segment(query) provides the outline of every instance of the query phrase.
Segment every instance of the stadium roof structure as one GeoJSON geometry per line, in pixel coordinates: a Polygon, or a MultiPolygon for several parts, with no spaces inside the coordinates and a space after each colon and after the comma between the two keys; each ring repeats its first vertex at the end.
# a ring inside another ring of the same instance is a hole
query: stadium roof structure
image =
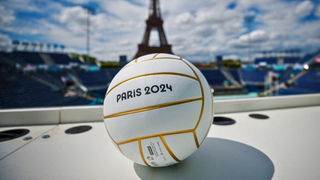
{"type": "Polygon", "coordinates": [[[142,166],[134,163],[123,156],[114,146],[109,138],[102,120],[102,106],[63,107],[51,108],[22,109],[0,110],[0,134],[1,140],[8,140],[0,142],[0,173],[2,179],[133,179],[294,179],[318,179],[320,175],[319,167],[320,161],[318,137],[320,136],[320,94],[226,100],[216,100],[214,104],[215,116],[215,122],[212,126],[207,138],[199,149],[190,157],[176,165],[163,168],[154,168],[142,166]],[[14,137],[20,132],[23,136],[10,140],[4,139],[14,137]],[[236,123],[231,125],[215,125],[220,124],[228,124],[232,118],[236,123]],[[6,130],[21,129],[11,133],[2,133],[6,130]],[[223,117],[228,118],[225,122],[223,117]]]}

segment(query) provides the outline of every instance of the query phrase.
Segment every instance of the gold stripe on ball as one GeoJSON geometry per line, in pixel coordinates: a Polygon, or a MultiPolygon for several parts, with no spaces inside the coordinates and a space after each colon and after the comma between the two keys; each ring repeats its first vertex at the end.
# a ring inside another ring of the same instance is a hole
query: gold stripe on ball
{"type": "Polygon", "coordinates": [[[106,123],[104,123],[106,129],[109,136],[112,140],[117,146],[121,153],[124,155],[120,147],[114,140],[110,134],[106,125],[106,123]]]}
{"type": "MultiPolygon", "coordinates": [[[[212,110],[210,123],[207,131],[206,134],[203,139],[201,143],[200,142],[200,146],[204,141],[208,134],[213,121],[213,110],[212,110]]],[[[212,104],[211,108],[213,108],[213,98],[211,94],[212,104]]]]}
{"type": "Polygon", "coordinates": [[[150,167],[151,166],[147,163],[143,154],[142,145],[141,144],[141,140],[138,141],[140,154],[143,161],[146,165],[150,167]]]}
{"type": "Polygon", "coordinates": [[[158,73],[153,73],[145,74],[133,77],[125,80],[119,83],[111,88],[110,91],[108,91],[105,97],[115,88],[122,84],[135,79],[145,77],[151,76],[164,75],[172,75],[185,77],[198,81],[198,79],[188,75],[179,73],[167,72],[160,72],[158,73]]]}
{"type": "Polygon", "coordinates": [[[203,87],[201,81],[199,77],[193,68],[186,62],[181,58],[179,59],[184,62],[194,73],[197,78],[198,81],[201,89],[202,99],[201,111],[200,112],[199,118],[196,125],[194,129],[195,143],[196,141],[197,148],[199,148],[199,146],[200,146],[197,138],[195,132],[201,120],[204,108],[204,94],[203,87]]]}
{"type": "Polygon", "coordinates": [[[174,154],[169,147],[163,136],[160,136],[160,138],[167,150],[171,156],[175,161],[180,162],[180,161],[174,154]]]}
{"type": "Polygon", "coordinates": [[[197,137],[195,128],[193,131],[193,132],[195,143],[198,149],[200,147],[197,137]]]}
{"type": "Polygon", "coordinates": [[[156,109],[163,108],[176,105],[187,103],[195,101],[203,100],[202,99],[200,96],[199,98],[195,98],[183,100],[172,102],[161,104],[146,107],[130,110],[121,112],[104,116],[104,119],[117,117],[127,115],[141,112],[148,111],[156,109]]]}
{"type": "Polygon", "coordinates": [[[187,133],[193,132],[193,129],[189,129],[185,130],[175,131],[162,133],[149,135],[135,138],[123,141],[117,143],[115,144],[121,145],[129,143],[140,140],[141,139],[155,138],[156,137],[170,135],[178,134],[187,133]]]}
{"type": "Polygon", "coordinates": [[[151,59],[155,59],[157,55],[161,54],[159,53],[158,53],[151,59]]]}
{"type": "Polygon", "coordinates": [[[163,57],[155,58],[155,57],[151,59],[140,60],[139,62],[135,61],[135,63],[129,64],[122,68],[121,70],[133,65],[143,62],[149,61],[152,60],[167,59],[171,60],[169,59],[174,60],[180,60],[180,58],[175,58],[167,57],[163,57]]]}

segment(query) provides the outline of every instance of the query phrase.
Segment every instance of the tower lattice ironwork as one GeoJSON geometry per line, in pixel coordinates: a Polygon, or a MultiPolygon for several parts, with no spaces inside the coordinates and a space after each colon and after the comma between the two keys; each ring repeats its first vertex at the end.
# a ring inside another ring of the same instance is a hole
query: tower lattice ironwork
{"type": "Polygon", "coordinates": [[[172,54],[171,47],[172,46],[168,44],[163,27],[163,21],[161,18],[161,14],[160,9],[159,0],[151,0],[151,2],[149,12],[149,17],[146,21],[147,26],[145,32],[143,39],[141,44],[138,45],[138,51],[135,56],[134,58],[137,58],[143,55],[149,54],[152,53],[167,53],[172,54]],[[157,47],[149,46],[149,44],[150,34],[153,29],[157,30],[159,35],[160,44],[161,45],[157,47]]]}

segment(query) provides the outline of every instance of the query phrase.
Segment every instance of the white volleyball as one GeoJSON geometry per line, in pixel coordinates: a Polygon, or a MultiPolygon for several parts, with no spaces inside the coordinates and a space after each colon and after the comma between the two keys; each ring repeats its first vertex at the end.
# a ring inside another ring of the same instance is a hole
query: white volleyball
{"type": "Polygon", "coordinates": [[[210,129],[213,118],[213,99],[210,88],[206,80],[200,71],[194,66],[186,60],[174,55],[161,53],[146,55],[132,61],[122,68],[114,78],[110,84],[105,97],[103,110],[104,116],[104,121],[109,135],[112,141],[122,154],[131,160],[139,164],[154,167],[160,167],[175,164],[185,159],[198,149],[205,139],[210,129]]]}

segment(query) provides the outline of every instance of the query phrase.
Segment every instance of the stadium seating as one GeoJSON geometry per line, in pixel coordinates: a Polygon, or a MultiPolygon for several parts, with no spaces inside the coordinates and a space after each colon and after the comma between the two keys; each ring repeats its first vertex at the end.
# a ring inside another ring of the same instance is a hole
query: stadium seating
{"type": "Polygon", "coordinates": [[[18,62],[22,62],[22,64],[27,64],[36,65],[45,64],[45,63],[40,56],[39,53],[29,52],[22,52],[14,51],[16,52],[12,52],[12,56],[11,58],[12,60],[16,60],[18,62]]]}
{"type": "Polygon", "coordinates": [[[94,97],[99,98],[103,98],[103,100],[106,94],[107,89],[105,88],[103,89],[93,90],[87,93],[94,97]]]}
{"type": "Polygon", "coordinates": [[[5,73],[7,75],[1,74],[0,89],[1,89],[0,94],[0,108],[20,108],[43,107],[47,107],[61,105],[87,105],[93,101],[80,97],[66,97],[62,94],[51,91],[51,87],[43,84],[35,80],[30,77],[20,74],[16,73],[10,73],[12,74],[5,73]]]}
{"type": "Polygon", "coordinates": [[[309,70],[309,71],[295,81],[294,85],[289,87],[286,89],[281,89],[279,92],[280,95],[302,94],[315,93],[320,93],[320,71],[318,70],[309,70]]]}
{"type": "Polygon", "coordinates": [[[279,63],[278,62],[278,58],[274,57],[264,57],[262,58],[256,58],[254,63],[257,64],[259,64],[261,62],[265,62],[270,65],[275,64],[279,63]]]}
{"type": "Polygon", "coordinates": [[[281,76],[279,77],[280,81],[284,76],[285,75],[287,74],[287,71],[281,70],[274,71],[276,70],[273,71],[273,72],[281,76]]]}
{"type": "Polygon", "coordinates": [[[284,60],[284,64],[293,64],[297,63],[302,59],[299,57],[285,57],[283,58],[284,60]]]}
{"type": "Polygon", "coordinates": [[[34,73],[33,76],[34,76],[50,83],[58,86],[62,86],[63,84],[62,80],[61,82],[61,77],[64,76],[68,76],[67,73],[63,72],[37,72],[39,73],[34,73]]]}
{"type": "Polygon", "coordinates": [[[307,54],[303,57],[299,63],[302,64],[308,63],[306,62],[308,61],[317,55],[320,54],[320,50],[317,51],[313,53],[307,54]]]}
{"type": "Polygon", "coordinates": [[[241,79],[240,75],[239,70],[229,70],[229,72],[232,76],[234,80],[238,82],[240,85],[241,83],[241,79]]]}
{"type": "Polygon", "coordinates": [[[107,70],[109,71],[105,71],[107,72],[107,76],[108,76],[110,83],[114,77],[119,71],[120,70],[107,70]]]}
{"type": "Polygon", "coordinates": [[[61,65],[59,64],[67,65],[71,62],[71,58],[66,54],[51,53],[49,54],[51,58],[54,62],[56,64],[61,65]]]}
{"type": "MultiPolygon", "coordinates": [[[[276,57],[264,57],[262,58],[256,58],[255,60],[255,64],[259,64],[261,62],[265,62],[269,65],[276,64],[278,64],[278,59],[280,58],[276,57]]],[[[284,62],[282,63],[287,64],[292,64],[297,63],[302,59],[299,57],[283,57],[284,62]]]]}
{"type": "Polygon", "coordinates": [[[63,95],[58,93],[52,92],[50,87],[36,81],[29,77],[19,74],[10,74],[6,79],[5,83],[1,88],[1,95],[0,93],[2,103],[6,106],[1,108],[10,108],[33,107],[44,107],[49,106],[53,104],[58,101],[62,100],[64,97],[63,95]]]}
{"type": "Polygon", "coordinates": [[[210,85],[214,87],[217,86],[223,86],[223,84],[226,79],[226,78],[222,73],[220,70],[203,69],[202,69],[201,71],[202,73],[205,77],[210,85]]]}
{"type": "Polygon", "coordinates": [[[284,73],[282,78],[281,81],[282,82],[283,82],[287,81],[291,79],[291,77],[294,77],[302,71],[300,70],[290,70],[286,71],[286,73],[284,73]]]}
{"type": "Polygon", "coordinates": [[[240,70],[242,79],[245,83],[263,83],[265,82],[265,78],[267,75],[268,71],[264,70],[258,70],[252,71],[240,70]]]}
{"type": "Polygon", "coordinates": [[[109,81],[109,79],[107,73],[105,71],[102,71],[98,72],[75,72],[74,74],[80,81],[84,86],[89,87],[100,86],[107,85],[109,81]]]}

